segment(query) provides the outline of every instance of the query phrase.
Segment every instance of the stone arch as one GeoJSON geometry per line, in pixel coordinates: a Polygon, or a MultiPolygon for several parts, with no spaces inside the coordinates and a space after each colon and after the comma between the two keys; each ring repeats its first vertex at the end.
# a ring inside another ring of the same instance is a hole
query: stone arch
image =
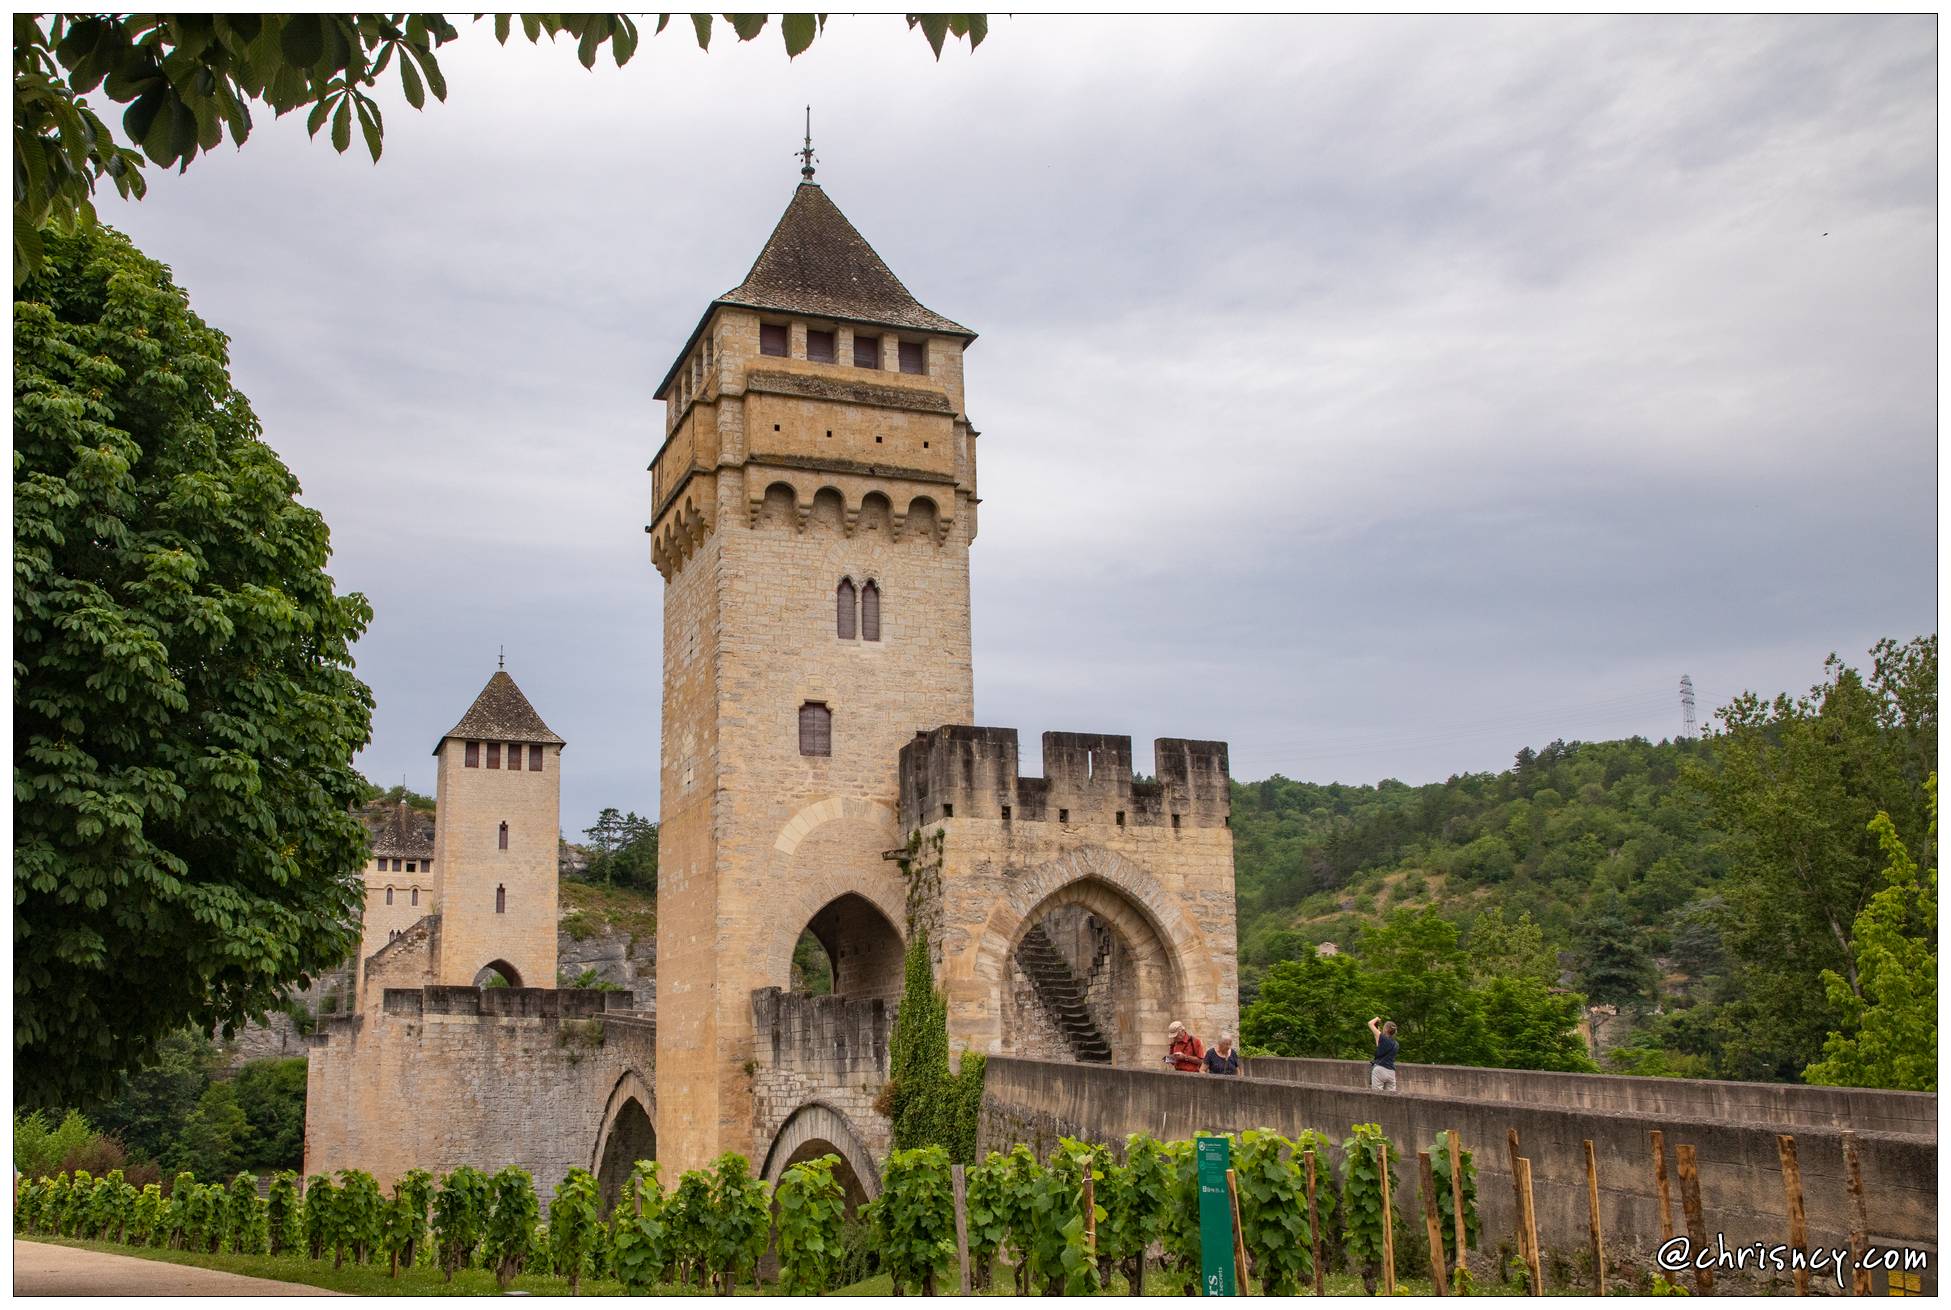
{"type": "Polygon", "coordinates": [[[839,489],[829,486],[823,486],[814,493],[808,518],[808,524],[837,532],[843,531],[846,523],[847,513],[845,498],[839,489]]]}
{"type": "Polygon", "coordinates": [[[512,989],[526,986],[520,974],[511,964],[500,958],[486,963],[475,973],[472,985],[478,988],[488,985],[490,974],[499,974],[512,989]]]}
{"type": "Polygon", "coordinates": [[[787,482],[775,482],[766,487],[755,514],[755,526],[783,529],[796,528],[798,523],[797,505],[798,499],[795,489],[787,482]]]}
{"type": "Polygon", "coordinates": [[[833,995],[850,999],[881,999],[894,1003],[902,991],[904,972],[904,948],[902,934],[879,907],[858,892],[846,892],[826,904],[803,925],[802,932],[811,932],[824,950],[832,966],[833,995]]]}
{"type": "MultiPolygon", "coordinates": [[[[1073,906],[1096,919],[1128,954],[1131,974],[1121,985],[1113,1017],[1119,1031],[1107,1034],[1116,1064],[1146,1067],[1167,1051],[1166,1026],[1196,996],[1219,995],[1220,977],[1200,927],[1145,868],[1100,847],[1084,847],[1018,875],[990,913],[968,967],[974,983],[987,1000],[970,1035],[970,1048],[1005,1054],[1015,1048],[1001,1018],[1011,1008],[1010,995],[1018,952],[1030,930],[1055,912],[1073,906]]],[[[1187,1013],[1187,1022],[1197,1024],[1198,1016],[1187,1013]]]]}
{"type": "Polygon", "coordinates": [[[626,1069],[613,1087],[603,1111],[601,1124],[592,1151],[590,1169],[597,1179],[602,1198],[602,1213],[608,1215],[614,1208],[638,1159],[656,1160],[655,1095],[635,1069],[626,1069]]]}
{"type": "Polygon", "coordinates": [[[904,517],[902,537],[919,537],[932,542],[938,538],[940,530],[940,512],[935,500],[926,496],[916,496],[910,503],[904,517]]]}
{"type": "Polygon", "coordinates": [[[847,1207],[850,1213],[860,1204],[879,1197],[882,1182],[873,1155],[844,1113],[822,1101],[813,1101],[801,1105],[783,1122],[766,1154],[761,1173],[768,1183],[776,1186],[789,1166],[799,1161],[830,1153],[838,1156],[842,1163],[834,1173],[848,1194],[847,1207]]]}
{"type": "Polygon", "coordinates": [[[866,903],[900,940],[899,926],[906,923],[906,885],[895,864],[881,857],[900,843],[898,818],[887,805],[857,798],[836,796],[805,806],[782,826],[773,844],[771,888],[776,889],[767,906],[769,929],[762,978],[784,990],[790,990],[792,957],[801,933],[830,905],[850,895],[866,903]]]}
{"type": "Polygon", "coordinates": [[[878,491],[870,491],[863,496],[858,513],[858,532],[885,536],[891,534],[893,518],[892,503],[886,495],[878,491]]]}

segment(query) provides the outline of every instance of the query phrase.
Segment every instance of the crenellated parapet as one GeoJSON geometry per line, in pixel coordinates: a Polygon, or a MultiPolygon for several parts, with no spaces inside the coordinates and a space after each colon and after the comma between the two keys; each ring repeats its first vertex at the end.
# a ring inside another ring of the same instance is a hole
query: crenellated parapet
{"type": "Polygon", "coordinates": [[[1015,729],[952,725],[916,735],[900,752],[900,810],[903,829],[911,830],[942,819],[978,819],[1118,827],[1221,828],[1230,826],[1228,750],[1225,742],[1164,738],[1154,741],[1154,780],[1133,779],[1131,738],[1119,735],[1049,732],[1042,734],[1044,777],[1021,777],[1018,765],[1018,735],[1015,729]]]}

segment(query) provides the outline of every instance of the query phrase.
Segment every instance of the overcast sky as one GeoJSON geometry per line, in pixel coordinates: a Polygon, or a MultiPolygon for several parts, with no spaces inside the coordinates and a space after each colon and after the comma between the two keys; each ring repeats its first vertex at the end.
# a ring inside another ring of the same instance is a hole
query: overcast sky
{"type": "Polygon", "coordinates": [[[1739,690],[1806,689],[1828,653],[1935,630],[1935,19],[996,19],[982,48],[931,53],[898,19],[834,17],[811,51],[789,64],[775,34],[704,53],[673,27],[624,67],[583,71],[570,47],[496,46],[485,24],[442,53],[450,99],[416,114],[392,90],[382,162],[307,141],[297,113],[177,175],[151,170],[149,198],[101,212],[172,269],[205,319],[232,336],[234,376],[333,532],[335,578],[378,612],[357,656],[379,702],[366,773],[432,790],[431,750],[494,670],[497,646],[543,716],[566,739],[563,825],[573,837],[604,804],[656,813],[662,582],[647,559],[648,461],[663,433],[653,389],[709,300],[740,281],[792,193],[803,104],[812,103],[820,183],[923,303],[981,332],[967,358],[969,415],[981,433],[982,530],[973,550],[977,719],[990,725],[1131,733],[1142,770],[1156,735],[1226,738],[1236,778],[1422,782],[1504,765],[1526,743],[1675,733],[1682,672],[1699,687],[1702,720],[1739,690]]]}

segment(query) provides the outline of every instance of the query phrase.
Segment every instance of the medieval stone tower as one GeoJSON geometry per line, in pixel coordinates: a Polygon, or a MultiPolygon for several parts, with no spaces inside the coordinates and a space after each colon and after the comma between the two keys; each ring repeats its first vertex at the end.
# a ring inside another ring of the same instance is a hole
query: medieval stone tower
{"type": "Polygon", "coordinates": [[[917,731],[972,716],[968,554],[976,524],[975,432],[964,413],[962,354],[975,334],[918,303],[811,177],[800,185],[743,283],[711,303],[656,393],[667,404],[667,436],[652,465],[652,559],[665,579],[657,1048],[659,1077],[658,1141],[670,1178],[726,1149],[752,1150],[753,990],[787,985],[795,942],[810,927],[834,961],[836,995],[893,998],[899,995],[905,888],[897,865],[882,857],[902,844],[895,758],[917,731]]]}
{"type": "Polygon", "coordinates": [[[490,967],[512,986],[554,987],[556,980],[560,758],[564,740],[550,730],[506,671],[496,671],[462,719],[437,743],[437,816],[434,851],[435,895],[441,916],[441,941],[434,982],[443,985],[475,985],[490,967]]]}

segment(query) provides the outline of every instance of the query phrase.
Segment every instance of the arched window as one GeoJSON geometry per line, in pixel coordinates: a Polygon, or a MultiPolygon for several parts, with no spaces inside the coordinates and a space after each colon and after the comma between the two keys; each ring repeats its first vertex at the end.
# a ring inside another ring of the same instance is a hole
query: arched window
{"type": "Polygon", "coordinates": [[[394,887],[388,886],[385,890],[385,904],[390,905],[394,904],[394,887]]]}
{"type": "Polygon", "coordinates": [[[499,826],[499,849],[504,850],[508,850],[509,829],[506,821],[502,821],[499,826]]]}
{"type": "Polygon", "coordinates": [[[879,641],[881,637],[880,622],[880,592],[877,584],[870,580],[864,584],[861,593],[861,635],[865,641],[879,641]]]}
{"type": "Polygon", "coordinates": [[[817,702],[809,702],[801,706],[799,713],[799,738],[800,754],[808,756],[831,756],[831,715],[828,706],[817,702]]]}
{"type": "Polygon", "coordinates": [[[505,914],[506,908],[506,892],[505,885],[498,885],[496,891],[496,906],[495,913],[500,914],[505,914]]]}
{"type": "Polygon", "coordinates": [[[843,640],[853,640],[856,634],[856,589],[851,579],[842,578],[836,590],[837,636],[843,640]]]}
{"type": "Polygon", "coordinates": [[[411,889],[411,905],[418,906],[419,888],[416,886],[411,889]]]}

